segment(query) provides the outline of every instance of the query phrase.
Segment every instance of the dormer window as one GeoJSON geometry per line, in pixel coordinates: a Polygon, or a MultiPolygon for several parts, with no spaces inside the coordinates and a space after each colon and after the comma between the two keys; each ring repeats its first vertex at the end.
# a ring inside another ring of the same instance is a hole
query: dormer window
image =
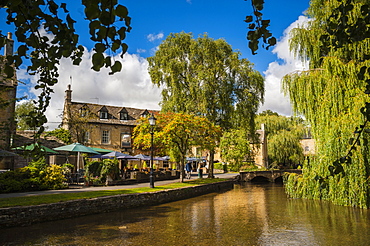
{"type": "Polygon", "coordinates": [[[104,107],[99,111],[99,115],[100,119],[108,119],[108,110],[104,107]]]}
{"type": "Polygon", "coordinates": [[[128,113],[126,112],[120,112],[120,120],[128,120],[128,113]]]}
{"type": "Polygon", "coordinates": [[[119,119],[122,120],[128,120],[128,113],[126,109],[126,108],[123,107],[119,112],[119,119]]]}
{"type": "Polygon", "coordinates": [[[108,119],[108,112],[104,111],[100,111],[100,119],[108,119]]]}
{"type": "Polygon", "coordinates": [[[79,109],[79,113],[80,117],[86,117],[88,114],[88,110],[85,106],[79,109]]]}
{"type": "Polygon", "coordinates": [[[146,117],[150,114],[149,113],[146,109],[141,115],[141,117],[148,118],[146,117]]]}

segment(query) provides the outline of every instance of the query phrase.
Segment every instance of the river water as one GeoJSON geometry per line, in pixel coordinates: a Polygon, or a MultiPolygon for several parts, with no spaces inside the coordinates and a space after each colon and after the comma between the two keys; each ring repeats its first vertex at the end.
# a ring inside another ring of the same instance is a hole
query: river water
{"type": "Polygon", "coordinates": [[[325,202],[297,199],[288,199],[281,184],[255,184],[247,183],[235,185],[234,189],[218,193],[214,193],[186,200],[156,206],[88,216],[38,224],[32,226],[6,229],[0,231],[0,245],[126,245],[143,246],[150,245],[166,246],[174,245],[178,246],[193,245],[211,246],[252,245],[370,245],[370,211],[361,209],[337,206],[325,202]]]}

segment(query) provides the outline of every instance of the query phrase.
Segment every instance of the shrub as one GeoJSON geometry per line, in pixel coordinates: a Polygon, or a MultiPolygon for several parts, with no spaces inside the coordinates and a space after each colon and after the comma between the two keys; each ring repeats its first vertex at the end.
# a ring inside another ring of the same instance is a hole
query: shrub
{"type": "Polygon", "coordinates": [[[39,161],[32,162],[29,166],[0,174],[0,193],[21,192],[50,189],[57,189],[64,188],[68,185],[64,184],[66,180],[62,172],[62,167],[55,165],[50,166],[41,160],[37,160],[39,161]]]}
{"type": "Polygon", "coordinates": [[[116,159],[104,159],[103,161],[103,165],[101,171],[101,175],[102,177],[106,177],[108,175],[112,177],[113,179],[117,179],[119,177],[119,173],[118,160],[116,159]]]}
{"type": "Polygon", "coordinates": [[[62,167],[54,164],[53,164],[46,168],[46,169],[44,173],[44,177],[42,178],[42,182],[44,186],[48,188],[46,189],[57,189],[66,188],[67,185],[65,183],[66,179],[63,174],[62,171],[62,167]]]}

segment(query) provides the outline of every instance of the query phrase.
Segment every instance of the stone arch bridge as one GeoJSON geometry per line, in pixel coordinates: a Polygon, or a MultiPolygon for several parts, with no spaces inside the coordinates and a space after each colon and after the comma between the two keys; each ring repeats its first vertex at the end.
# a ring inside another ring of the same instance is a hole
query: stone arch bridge
{"type": "Polygon", "coordinates": [[[285,172],[301,174],[303,170],[299,169],[287,169],[285,170],[281,170],[261,171],[244,171],[240,172],[240,181],[251,182],[257,181],[264,182],[262,181],[277,182],[282,182],[282,179],[285,172]]]}

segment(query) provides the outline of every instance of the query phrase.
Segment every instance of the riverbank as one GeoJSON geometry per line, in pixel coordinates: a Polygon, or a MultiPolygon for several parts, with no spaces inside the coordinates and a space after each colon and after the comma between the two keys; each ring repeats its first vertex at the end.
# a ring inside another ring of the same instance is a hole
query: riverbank
{"type": "MultiPolygon", "coordinates": [[[[86,215],[102,213],[125,209],[156,205],[169,202],[185,199],[219,191],[225,189],[233,189],[234,179],[226,181],[209,184],[180,188],[153,192],[149,192],[134,194],[125,194],[110,196],[100,197],[89,199],[82,199],[56,203],[31,206],[27,206],[4,208],[0,208],[0,228],[19,226],[25,226],[41,222],[71,218],[86,215]]],[[[66,191],[61,190],[53,192],[84,192],[79,189],[70,189],[66,191]]],[[[91,189],[103,189],[106,187],[88,187],[91,189]]],[[[117,189],[124,189],[122,187],[114,187],[117,189]]],[[[105,189],[112,189],[112,187],[108,187],[105,189]]],[[[87,187],[84,191],[89,191],[87,187]]],[[[140,184],[144,186],[149,184],[140,184]]],[[[129,189],[126,185],[125,189],[129,189]]],[[[171,181],[176,183],[176,180],[171,181]]]]}

